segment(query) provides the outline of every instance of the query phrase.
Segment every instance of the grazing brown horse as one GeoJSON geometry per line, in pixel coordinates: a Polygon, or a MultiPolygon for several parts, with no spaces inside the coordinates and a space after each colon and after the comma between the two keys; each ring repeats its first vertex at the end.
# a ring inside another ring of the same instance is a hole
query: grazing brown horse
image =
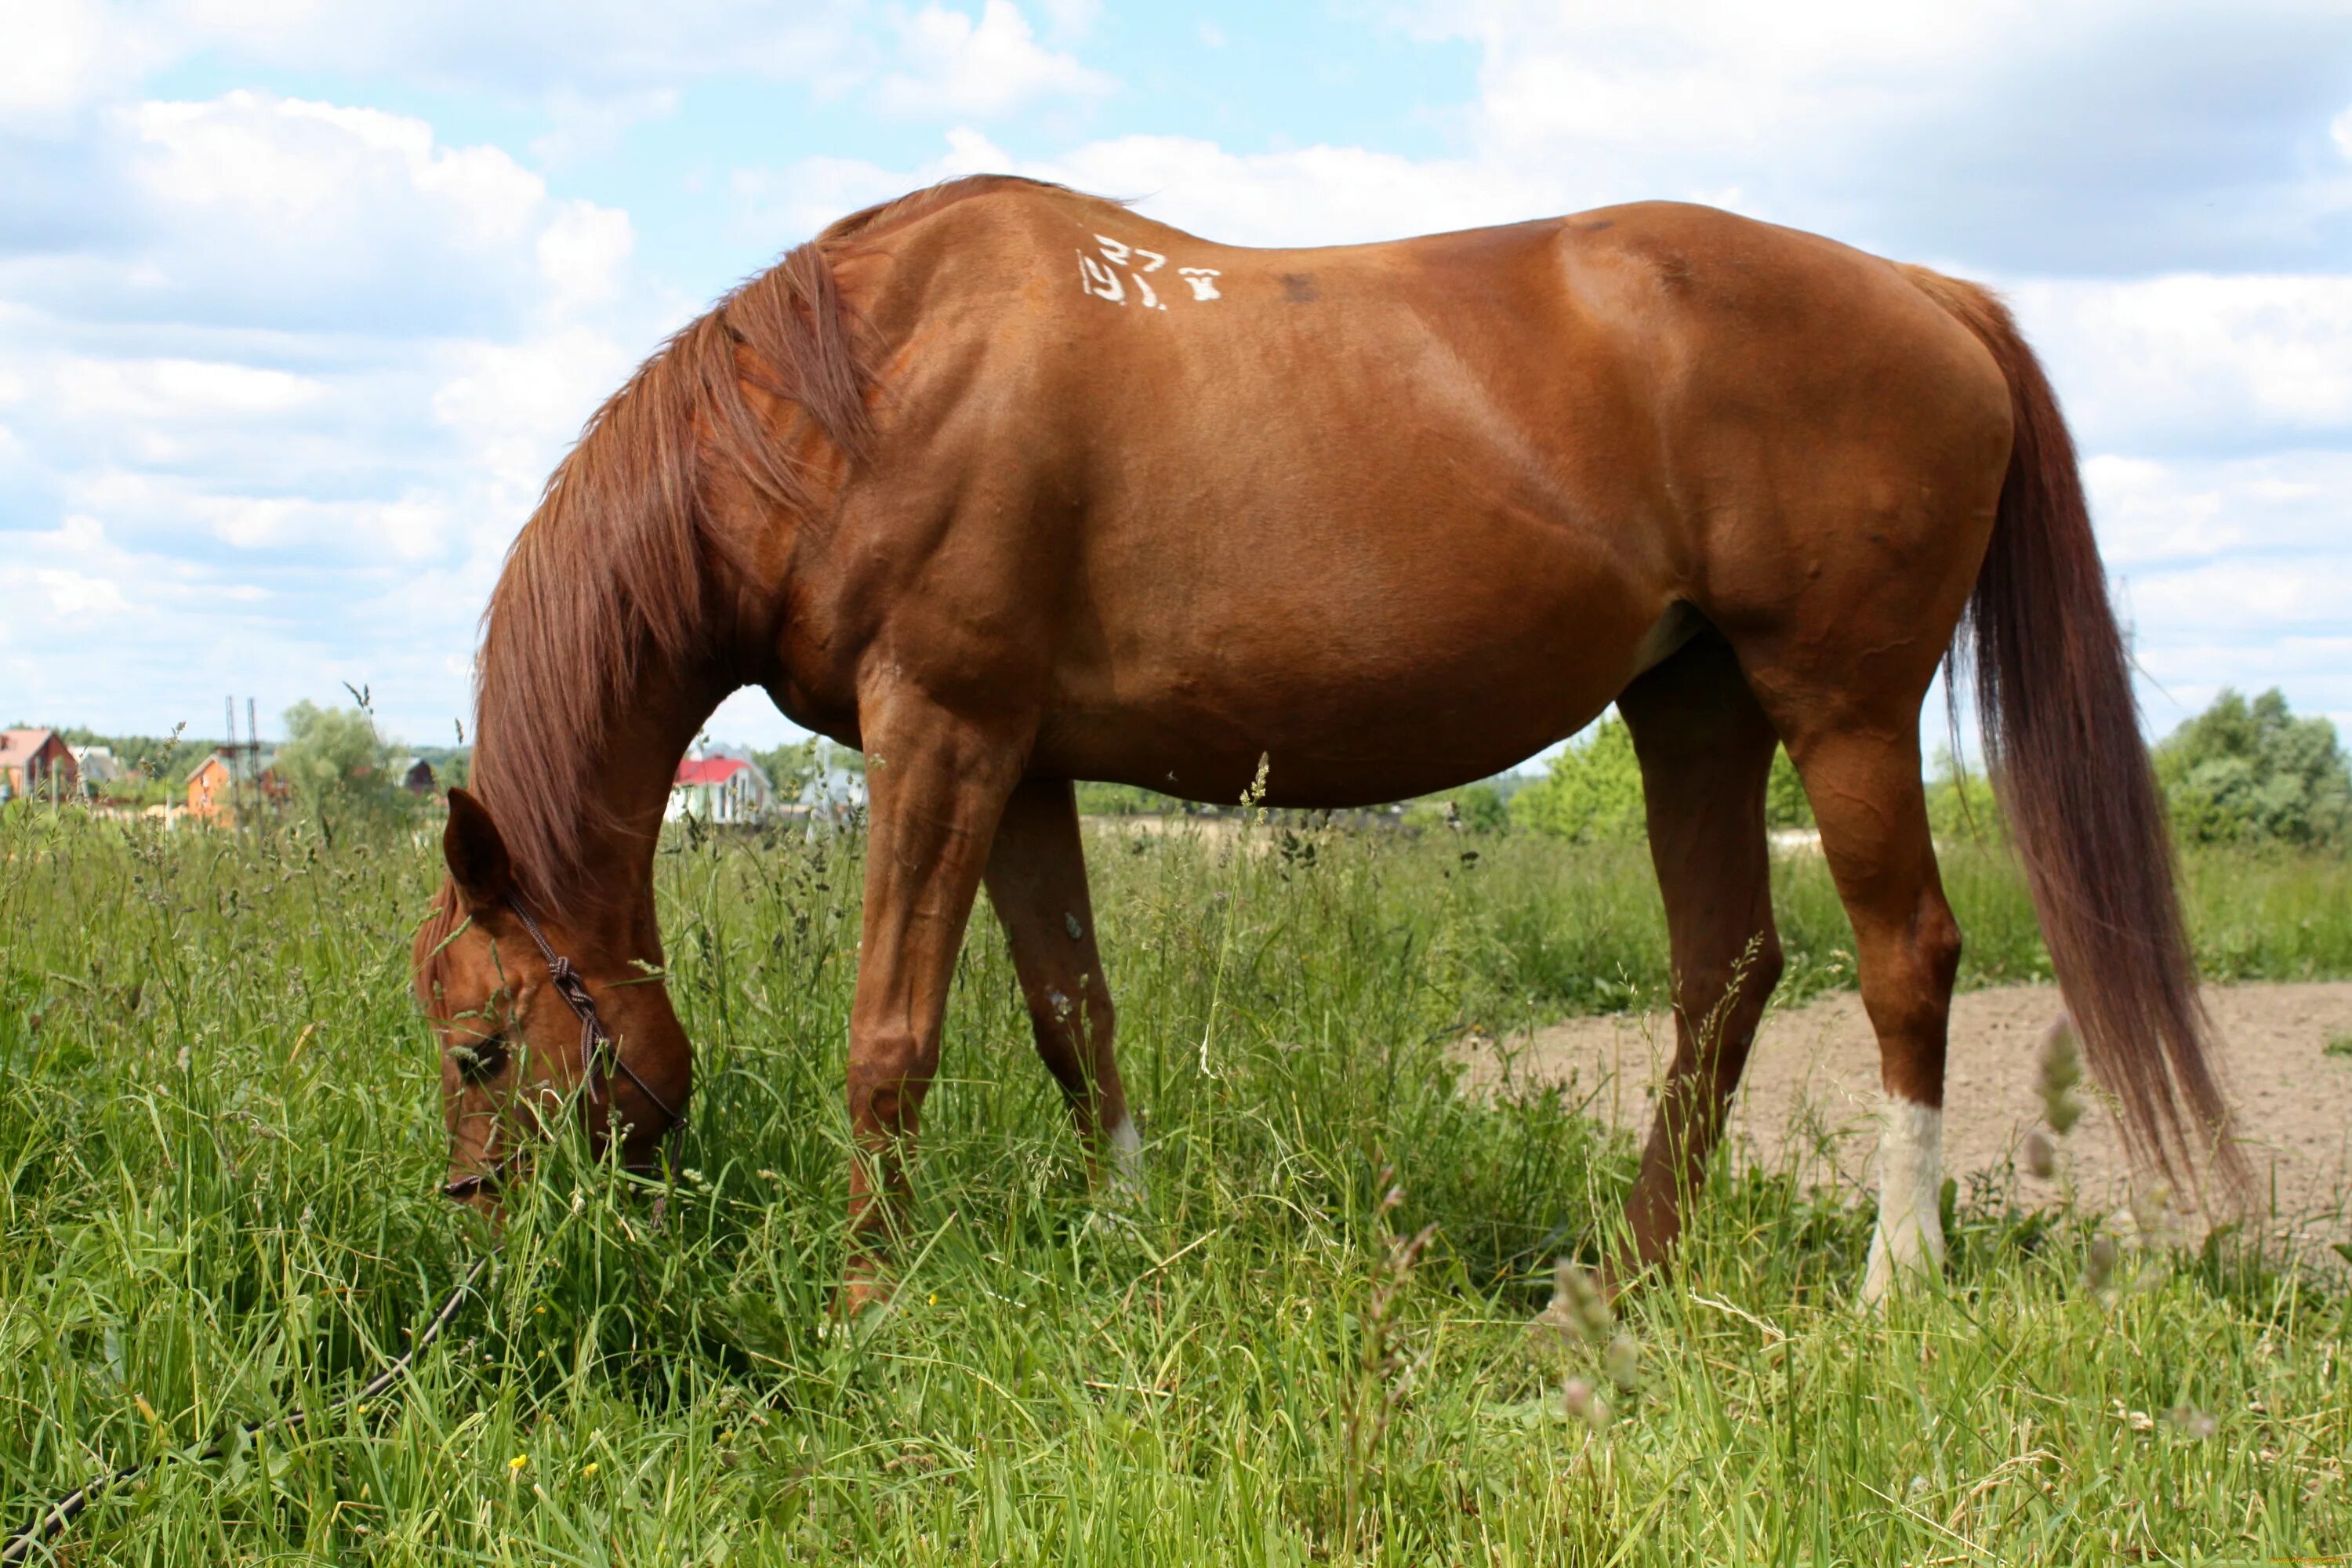
{"type": "Polygon", "coordinates": [[[1411,796],[1492,774],[1619,705],[1637,744],[1681,1003],[1677,1051],[1629,1207],[1629,1268],[1657,1261],[1674,1242],[1778,970],[1762,803],[1776,742],[1798,765],[1853,929],[1887,1096],[1879,1221],[1864,1295],[1938,1261],[1939,1129],[1948,1000],[1960,944],[1928,837],[1918,736],[1924,693],[1963,625],[1972,627],[1983,734],[2076,1026],[2138,1150],[2167,1164],[2198,1157],[2223,1125],[2155,793],[2069,437],[2045,377],[2004,310],[1981,289],[1803,234],[1686,205],[1638,205],[1486,230],[1327,250],[1250,250],[1210,243],[1068,189],[987,176],[932,188],[841,221],[679,331],[595,415],[514,545],[486,617],[473,797],[453,791],[446,889],[417,944],[417,994],[444,1033],[452,1195],[488,1198],[540,1110],[581,1089],[592,1131],[643,1160],[688,1099],[690,1049],[660,984],[651,860],[675,760],[725,694],[756,683],[795,721],[867,753],[871,828],[846,1092],[856,1140],[847,1303],[881,1290],[907,1146],[938,1063],[948,982],[980,887],[1003,919],[1042,1053],[1093,1151],[1132,1163],[1139,1146],[1118,1070],[1070,780],[1101,778],[1230,802],[1269,756],[1271,805],[1339,806],[1411,796]]]}

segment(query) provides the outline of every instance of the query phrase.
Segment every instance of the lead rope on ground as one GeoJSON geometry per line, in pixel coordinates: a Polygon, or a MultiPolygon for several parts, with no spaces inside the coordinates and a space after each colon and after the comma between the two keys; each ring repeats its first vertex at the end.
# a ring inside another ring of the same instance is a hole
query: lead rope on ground
{"type": "MultiPolygon", "coordinates": [[[[0,1552],[0,1566],[29,1562],[33,1552],[63,1532],[98,1497],[184,1455],[170,1453],[96,1477],[53,1503],[36,1521],[13,1534],[0,1552]]],[[[392,1387],[447,1328],[476,1283],[499,1255],[496,1247],[478,1257],[413,1343],[364,1386],[332,1402],[320,1414],[328,1415],[375,1397],[392,1387]]],[[[299,1412],[246,1424],[239,1434],[247,1438],[268,1430],[293,1431],[304,1426],[310,1412],[299,1412]]],[[[216,1442],[193,1457],[199,1462],[221,1457],[226,1444],[216,1442]]]]}

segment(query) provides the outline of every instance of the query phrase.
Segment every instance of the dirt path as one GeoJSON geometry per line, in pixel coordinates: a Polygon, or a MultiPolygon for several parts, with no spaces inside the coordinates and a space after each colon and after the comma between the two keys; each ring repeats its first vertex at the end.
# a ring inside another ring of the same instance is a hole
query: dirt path
{"type": "MultiPolygon", "coordinates": [[[[2276,1229],[2322,1242],[2352,1237],[2352,1057],[2326,1053],[2330,1039],[2352,1038],[2352,982],[2211,986],[2206,996],[2224,1043],[2223,1071],[2259,1175],[2271,1186],[2276,1229]]],[[[1878,1074],[1875,1043],[1858,997],[1847,993],[1774,1014],[1765,1023],[1731,1119],[1735,1155],[1862,1190],[1874,1149],[1878,1074]]],[[[1954,999],[1947,1085],[1946,1170],[1967,1188],[1969,1173],[2003,1168],[2040,1112],[2032,1084],[2042,1036],[2061,1007],[2054,986],[2018,986],[1961,994],[1954,999]]],[[[1649,1123],[1651,1087],[1672,1054],[1672,1029],[1661,1016],[1576,1019],[1480,1052],[1471,1062],[1472,1082],[1493,1089],[1509,1080],[1567,1084],[1591,1113],[1642,1134],[1649,1123]]],[[[2082,1201],[2107,1207],[2124,1201],[2130,1173],[2107,1108],[2096,1102],[2062,1145],[2082,1201]]],[[[2017,1195],[2028,1204],[2054,1200],[2058,1190],[2019,1169],[2017,1195]]]]}

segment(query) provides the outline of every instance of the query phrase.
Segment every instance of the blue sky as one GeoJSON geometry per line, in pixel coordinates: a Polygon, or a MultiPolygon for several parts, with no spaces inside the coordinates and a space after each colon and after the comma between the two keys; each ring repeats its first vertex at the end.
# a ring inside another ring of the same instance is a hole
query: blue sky
{"type": "MultiPolygon", "coordinates": [[[[367,685],[388,728],[414,742],[446,740],[466,710],[475,619],[506,546],[583,416],[665,332],[833,216],[943,175],[997,167],[1070,180],[1222,240],[1302,244],[1388,237],[1653,196],[1705,200],[1995,282],[2017,303],[2075,419],[2111,569],[2133,625],[2150,725],[2166,730],[2222,687],[2284,687],[2300,710],[2352,714],[2352,7],[2332,4],[1693,4],[1612,8],[1491,0],[1115,5],[1089,0],[934,0],[926,4],[414,0],[394,8],[287,0],[30,0],[0,23],[0,720],[208,732],[225,693],[255,694],[265,712],[367,685]]],[[[759,698],[739,696],[711,726],[718,737],[765,743],[789,729],[759,698]]]]}

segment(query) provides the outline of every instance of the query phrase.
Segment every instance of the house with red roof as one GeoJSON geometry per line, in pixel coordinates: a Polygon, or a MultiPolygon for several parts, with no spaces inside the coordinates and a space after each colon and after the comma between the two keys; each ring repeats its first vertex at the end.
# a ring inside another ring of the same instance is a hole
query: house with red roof
{"type": "Polygon", "coordinates": [[[30,796],[61,799],[78,797],[80,789],[79,767],[69,747],[50,729],[23,728],[0,731],[0,800],[30,796]]]}
{"type": "Polygon", "coordinates": [[[678,765],[665,811],[665,820],[692,817],[709,824],[755,823],[772,816],[776,806],[772,787],[763,770],[750,759],[716,752],[702,754],[689,753],[678,765]]]}

